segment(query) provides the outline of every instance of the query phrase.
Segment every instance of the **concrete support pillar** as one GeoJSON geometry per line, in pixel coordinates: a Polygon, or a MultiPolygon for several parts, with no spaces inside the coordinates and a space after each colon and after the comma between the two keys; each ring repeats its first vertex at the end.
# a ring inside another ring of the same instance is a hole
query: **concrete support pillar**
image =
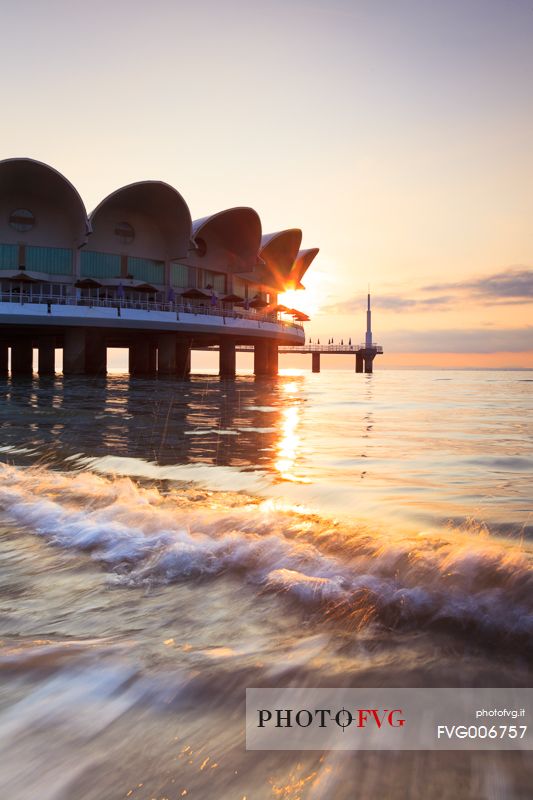
{"type": "Polygon", "coordinates": [[[136,339],[130,344],[129,351],[129,371],[131,376],[152,376],[156,374],[157,370],[157,343],[148,338],[145,337],[136,339]]]}
{"type": "Polygon", "coordinates": [[[148,362],[149,370],[148,374],[155,376],[157,373],[158,357],[158,353],[157,342],[150,340],[148,346],[148,362]]]}
{"type": "Polygon", "coordinates": [[[148,369],[148,341],[139,341],[141,342],[130,343],[128,350],[128,370],[130,375],[133,376],[143,375],[147,373],[148,369]]]}
{"type": "Polygon", "coordinates": [[[278,363],[279,359],[278,354],[278,344],[274,341],[270,341],[268,344],[268,375],[278,375],[278,363]]]}
{"type": "Polygon", "coordinates": [[[12,375],[31,375],[33,371],[33,352],[31,339],[27,338],[21,338],[14,341],[11,348],[11,371],[12,375]]]}
{"type": "Polygon", "coordinates": [[[365,354],[364,361],[365,369],[365,373],[370,374],[374,373],[373,372],[373,365],[374,353],[369,353],[368,350],[365,354]]]}
{"type": "Polygon", "coordinates": [[[0,376],[6,376],[8,373],[8,346],[7,342],[0,341],[0,376]]]}
{"type": "Polygon", "coordinates": [[[105,376],[107,372],[107,351],[104,337],[101,332],[96,329],[88,329],[85,334],[86,338],[85,373],[92,375],[100,375],[105,376]]]}
{"type": "Polygon", "coordinates": [[[85,373],[86,339],[84,330],[80,328],[67,328],[64,333],[63,354],[63,375],[81,375],[85,373]]]}
{"type": "Polygon", "coordinates": [[[312,355],[312,372],[315,373],[320,373],[320,352],[313,352],[312,355]]]}
{"type": "Polygon", "coordinates": [[[363,371],[363,353],[361,352],[357,352],[356,355],[356,365],[355,369],[356,373],[362,373],[363,371]]]}
{"type": "Polygon", "coordinates": [[[174,376],[176,373],[176,335],[171,333],[158,334],[157,347],[158,345],[158,375],[163,376],[174,376]]]}
{"type": "MultiPolygon", "coordinates": [[[[145,338],[141,338],[133,340],[129,347],[129,373],[133,376],[141,376],[151,374],[151,343],[149,339],[145,338]]],[[[155,363],[153,371],[155,373],[155,363]]]]}
{"type": "Polygon", "coordinates": [[[44,336],[39,338],[38,343],[38,374],[41,376],[55,374],[55,341],[54,337],[46,337],[44,336]]]}
{"type": "Polygon", "coordinates": [[[234,340],[227,337],[222,337],[220,341],[220,359],[219,372],[220,376],[231,378],[236,376],[236,352],[234,340]]]}
{"type": "Polygon", "coordinates": [[[254,374],[257,376],[263,376],[268,374],[269,368],[269,358],[268,341],[257,341],[254,346],[254,374]]]}
{"type": "Polygon", "coordinates": [[[189,377],[191,369],[191,348],[189,342],[183,342],[178,340],[176,346],[176,376],[180,379],[185,379],[189,377]]]}

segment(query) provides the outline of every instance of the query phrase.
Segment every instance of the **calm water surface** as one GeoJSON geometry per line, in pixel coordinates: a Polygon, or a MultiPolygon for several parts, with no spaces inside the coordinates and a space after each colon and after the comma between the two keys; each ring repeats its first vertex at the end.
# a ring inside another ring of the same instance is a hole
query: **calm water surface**
{"type": "Polygon", "coordinates": [[[0,580],[0,784],[3,798],[100,798],[303,798],[531,797],[532,758],[520,754],[414,753],[245,753],[243,705],[245,686],[531,686],[533,645],[531,372],[381,372],[368,376],[342,372],[284,375],[268,381],[245,376],[233,382],[200,375],[185,383],[126,378],[5,381],[0,385],[0,580]]]}

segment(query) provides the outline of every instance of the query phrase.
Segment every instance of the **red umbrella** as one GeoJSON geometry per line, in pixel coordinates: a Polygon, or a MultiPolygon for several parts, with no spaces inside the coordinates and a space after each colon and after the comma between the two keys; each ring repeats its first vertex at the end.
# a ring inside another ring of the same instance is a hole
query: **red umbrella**
{"type": "Polygon", "coordinates": [[[259,309],[264,308],[269,305],[266,301],[257,296],[250,301],[249,306],[252,308],[259,309]]]}
{"type": "Polygon", "coordinates": [[[306,314],[296,309],[290,309],[288,313],[290,313],[293,317],[299,321],[309,321],[310,317],[306,314]]]}
{"type": "Polygon", "coordinates": [[[136,291],[144,292],[149,293],[153,293],[157,292],[157,288],[147,283],[144,283],[139,285],[130,287],[136,291]]]}
{"type": "Polygon", "coordinates": [[[13,290],[14,293],[19,293],[20,297],[24,296],[23,295],[23,287],[33,284],[42,283],[37,279],[36,279],[22,271],[8,279],[13,282],[19,284],[13,290]]]}
{"type": "Polygon", "coordinates": [[[91,278],[83,278],[76,281],[75,286],[77,288],[101,288],[103,284],[91,278]]]}
{"type": "Polygon", "coordinates": [[[34,278],[24,272],[20,272],[15,275],[9,278],[9,280],[14,282],[32,284],[41,282],[38,279],[34,278]]]}
{"type": "Polygon", "coordinates": [[[242,302],[244,298],[235,294],[229,294],[229,295],[222,297],[220,302],[227,303],[238,303],[242,302]]]}
{"type": "Polygon", "coordinates": [[[186,299],[205,299],[209,297],[209,295],[196,288],[192,288],[184,292],[181,296],[186,299]]]}

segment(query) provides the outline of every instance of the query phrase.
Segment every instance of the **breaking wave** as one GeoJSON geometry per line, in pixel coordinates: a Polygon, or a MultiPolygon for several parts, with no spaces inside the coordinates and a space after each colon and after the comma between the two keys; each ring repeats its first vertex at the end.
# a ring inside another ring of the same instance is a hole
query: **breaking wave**
{"type": "Polygon", "coordinates": [[[190,488],[178,489],[168,485],[146,487],[128,478],[108,478],[89,472],[59,472],[43,468],[22,468],[1,464],[0,469],[0,509],[3,516],[57,546],[84,551],[107,570],[114,581],[133,585],[164,584],[191,579],[212,579],[227,573],[238,576],[257,591],[283,593],[295,606],[314,611],[332,623],[340,623],[355,631],[370,624],[387,628],[442,629],[457,634],[474,634],[479,645],[496,642],[531,650],[533,644],[533,576],[531,552],[520,543],[497,540],[482,528],[421,533],[371,530],[363,526],[351,528],[308,513],[238,494],[190,488]]]}

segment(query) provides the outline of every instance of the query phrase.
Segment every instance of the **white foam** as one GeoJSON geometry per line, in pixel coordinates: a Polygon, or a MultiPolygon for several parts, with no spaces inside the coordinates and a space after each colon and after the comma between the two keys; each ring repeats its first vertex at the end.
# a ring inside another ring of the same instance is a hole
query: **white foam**
{"type": "Polygon", "coordinates": [[[128,478],[111,478],[89,472],[63,473],[46,469],[22,468],[0,465],[0,506],[8,517],[59,546],[87,550],[120,581],[166,583],[195,576],[216,576],[228,571],[240,572],[248,583],[289,596],[299,604],[319,607],[325,604],[345,614],[361,613],[362,619],[382,619],[387,625],[453,622],[459,627],[474,626],[485,633],[500,632],[524,636],[533,633],[532,596],[533,576],[530,556],[517,546],[505,546],[485,534],[471,535],[458,531],[424,537],[339,528],[320,518],[280,511],[271,501],[231,503],[228,495],[208,493],[192,499],[176,490],[163,494],[155,488],[143,488],[128,478]]]}

